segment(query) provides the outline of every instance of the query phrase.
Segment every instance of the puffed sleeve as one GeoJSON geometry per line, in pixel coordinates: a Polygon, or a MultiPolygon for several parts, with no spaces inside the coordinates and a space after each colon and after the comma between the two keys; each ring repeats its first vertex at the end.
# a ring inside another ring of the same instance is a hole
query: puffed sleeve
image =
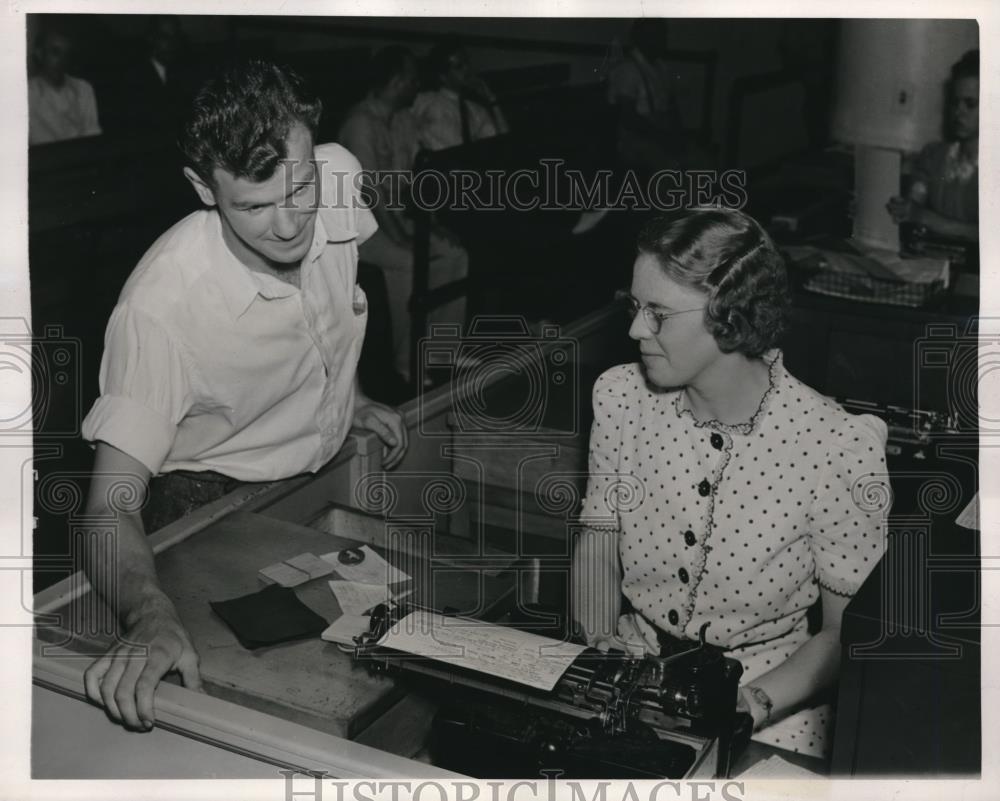
{"type": "Polygon", "coordinates": [[[143,463],[154,475],[159,471],[173,444],[178,424],[193,407],[192,367],[177,341],[152,317],[125,304],[120,304],[113,312],[108,325],[99,377],[101,394],[82,424],[82,437],[91,442],[104,441],[143,463]]]}
{"type": "Polygon", "coordinates": [[[887,430],[883,421],[871,415],[850,415],[836,433],[821,472],[814,501],[809,514],[810,540],[819,584],[839,595],[853,595],[858,589],[883,554],[885,546],[885,526],[891,495],[885,458],[887,430]]]}
{"type": "Polygon", "coordinates": [[[627,411],[631,406],[632,382],[628,369],[630,365],[621,365],[605,372],[596,380],[592,394],[594,420],[591,432],[589,447],[587,491],[581,511],[581,522],[592,528],[619,528],[616,487],[619,483],[619,463],[622,440],[622,422],[627,411]]]}

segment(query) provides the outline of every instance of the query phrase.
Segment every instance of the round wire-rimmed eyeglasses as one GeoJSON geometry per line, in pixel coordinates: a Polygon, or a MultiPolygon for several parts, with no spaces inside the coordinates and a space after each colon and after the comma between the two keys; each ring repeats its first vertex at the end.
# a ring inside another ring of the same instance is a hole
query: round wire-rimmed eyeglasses
{"type": "Polygon", "coordinates": [[[697,311],[703,311],[705,307],[673,311],[656,311],[647,304],[642,304],[626,290],[620,290],[615,293],[615,301],[623,304],[628,318],[632,321],[641,311],[646,326],[653,335],[659,334],[664,321],[676,315],[697,311]]]}

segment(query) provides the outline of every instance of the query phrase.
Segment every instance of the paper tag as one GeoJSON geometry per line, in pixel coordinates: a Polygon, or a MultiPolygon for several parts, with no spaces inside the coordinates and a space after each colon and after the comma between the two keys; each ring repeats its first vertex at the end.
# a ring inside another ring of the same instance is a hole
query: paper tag
{"type": "Polygon", "coordinates": [[[285,587],[294,587],[304,583],[310,580],[310,576],[307,572],[298,569],[284,562],[279,562],[263,568],[259,572],[259,576],[267,583],[275,583],[285,587]]]}
{"type": "Polygon", "coordinates": [[[328,575],[333,572],[333,566],[328,562],[319,558],[315,555],[307,552],[285,561],[285,563],[305,572],[309,575],[310,579],[317,578],[328,575]]]}
{"type": "Polygon", "coordinates": [[[349,646],[354,646],[354,638],[368,631],[370,626],[370,618],[367,616],[344,614],[324,630],[321,635],[322,640],[349,646]]]}

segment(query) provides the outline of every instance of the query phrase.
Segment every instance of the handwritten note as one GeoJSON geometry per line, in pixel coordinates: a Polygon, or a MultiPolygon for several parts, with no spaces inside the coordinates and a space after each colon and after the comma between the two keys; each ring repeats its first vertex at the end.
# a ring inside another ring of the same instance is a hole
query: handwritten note
{"type": "Polygon", "coordinates": [[[379,645],[400,651],[434,659],[455,666],[474,670],[544,690],[551,690],[568,667],[586,647],[558,641],[513,629],[464,618],[446,617],[432,611],[418,610],[405,617],[382,638],[379,645]]]}
{"type": "Polygon", "coordinates": [[[330,580],[329,585],[340,606],[343,613],[349,615],[363,615],[375,606],[393,597],[387,586],[344,581],[330,580]]]}
{"type": "Polygon", "coordinates": [[[388,563],[376,551],[365,545],[358,548],[347,549],[321,555],[322,559],[331,564],[341,579],[358,583],[381,585],[392,584],[409,580],[410,576],[388,563]]]}

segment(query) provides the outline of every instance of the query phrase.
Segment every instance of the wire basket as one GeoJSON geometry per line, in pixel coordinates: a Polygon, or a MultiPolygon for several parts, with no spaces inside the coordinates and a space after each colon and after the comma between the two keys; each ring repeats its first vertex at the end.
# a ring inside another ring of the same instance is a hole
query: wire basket
{"type": "Polygon", "coordinates": [[[869,303],[913,307],[923,307],[936,301],[947,292],[949,284],[947,262],[941,261],[938,277],[927,280],[907,280],[894,274],[886,267],[854,250],[841,252],[823,251],[812,248],[790,259],[790,272],[796,284],[805,291],[869,303]]]}

